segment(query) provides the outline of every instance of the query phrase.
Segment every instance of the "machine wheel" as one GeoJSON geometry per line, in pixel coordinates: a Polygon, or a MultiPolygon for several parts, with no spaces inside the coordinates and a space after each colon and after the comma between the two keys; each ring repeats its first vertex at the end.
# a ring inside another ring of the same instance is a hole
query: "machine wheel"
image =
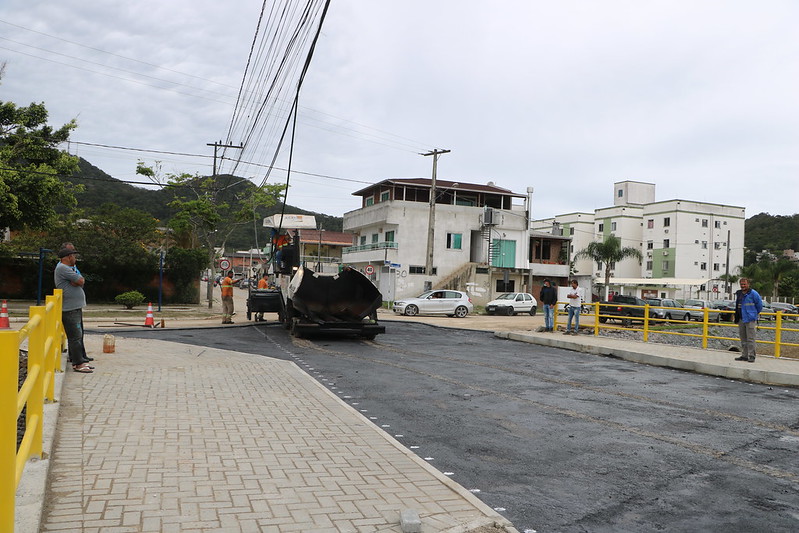
{"type": "Polygon", "coordinates": [[[463,318],[467,316],[468,314],[468,309],[464,306],[458,306],[455,310],[455,314],[454,316],[458,318],[463,318]]]}
{"type": "Polygon", "coordinates": [[[536,316],[537,310],[537,306],[532,306],[529,312],[530,316],[536,316]]]}
{"type": "Polygon", "coordinates": [[[418,314],[418,307],[414,305],[407,305],[403,313],[407,316],[414,316],[418,314]]]}

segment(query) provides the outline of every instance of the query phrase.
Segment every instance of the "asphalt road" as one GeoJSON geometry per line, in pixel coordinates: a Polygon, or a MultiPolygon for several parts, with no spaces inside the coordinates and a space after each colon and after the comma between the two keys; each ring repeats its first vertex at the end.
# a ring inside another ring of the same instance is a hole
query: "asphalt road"
{"type": "Polygon", "coordinates": [[[165,340],[204,345],[292,360],[408,447],[510,519],[520,531],[556,532],[752,531],[791,532],[799,530],[799,390],[738,382],[590,355],[497,339],[487,332],[444,329],[422,324],[386,322],[388,332],[373,341],[331,338],[293,339],[278,325],[189,330],[149,330],[124,333],[128,336],[155,336],[165,340]]]}

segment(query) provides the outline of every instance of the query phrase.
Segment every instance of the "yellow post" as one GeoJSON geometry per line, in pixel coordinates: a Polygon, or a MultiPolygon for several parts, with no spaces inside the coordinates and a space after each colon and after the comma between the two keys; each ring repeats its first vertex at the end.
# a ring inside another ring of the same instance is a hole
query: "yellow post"
{"type": "Polygon", "coordinates": [[[598,337],[600,328],[599,325],[600,324],[599,319],[599,302],[593,302],[591,305],[593,306],[594,322],[594,335],[598,337]]]}
{"type": "Polygon", "coordinates": [[[708,338],[708,323],[709,313],[708,308],[703,308],[703,323],[702,344],[702,348],[707,350],[708,338]]]}
{"type": "Polygon", "coordinates": [[[647,302],[644,307],[644,317],[643,340],[644,342],[648,342],[649,330],[649,310],[650,306],[647,302]]]}
{"type": "Polygon", "coordinates": [[[556,302],[555,307],[553,311],[553,332],[557,331],[559,312],[560,311],[559,304],[561,302],[556,302]]]}
{"type": "MultiPolygon", "coordinates": [[[[28,375],[32,376],[34,368],[38,365],[39,369],[32,392],[27,402],[26,421],[26,428],[32,427],[31,420],[36,417],[41,421],[43,417],[45,366],[44,368],[46,335],[45,306],[31,306],[29,310],[29,323],[35,322],[35,317],[39,318],[36,325],[30,333],[28,343],[28,375]]],[[[42,424],[38,423],[35,427],[30,453],[26,460],[30,457],[41,457],[43,437],[42,424]]]]}
{"type": "Polygon", "coordinates": [[[779,358],[781,354],[781,340],[782,318],[782,311],[778,310],[776,314],[775,329],[775,345],[774,354],[776,358],[779,358]]]}
{"type": "Polygon", "coordinates": [[[14,530],[16,484],[15,479],[17,420],[16,414],[19,371],[19,351],[20,337],[17,331],[0,332],[0,531],[10,532],[14,530]]]}

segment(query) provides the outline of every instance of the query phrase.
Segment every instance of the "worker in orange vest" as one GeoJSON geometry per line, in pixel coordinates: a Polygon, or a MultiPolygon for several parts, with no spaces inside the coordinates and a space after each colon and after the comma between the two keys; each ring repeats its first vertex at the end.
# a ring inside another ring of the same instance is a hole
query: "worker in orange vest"
{"type": "Polygon", "coordinates": [[[220,283],[221,289],[221,295],[223,310],[223,317],[222,324],[233,324],[232,317],[234,312],[233,291],[233,285],[239,282],[241,280],[233,280],[234,273],[232,270],[227,273],[225,278],[222,279],[220,283]]]}

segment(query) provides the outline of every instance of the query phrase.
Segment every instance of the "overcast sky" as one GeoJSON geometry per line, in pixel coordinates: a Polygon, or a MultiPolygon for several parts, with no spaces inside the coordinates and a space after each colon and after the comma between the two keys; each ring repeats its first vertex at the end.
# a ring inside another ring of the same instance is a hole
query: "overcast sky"
{"type": "MultiPolygon", "coordinates": [[[[799,1],[781,1],[621,1],[333,0],[303,89],[294,159],[288,204],[337,216],[361,206],[351,192],[388,177],[430,177],[433,158],[418,155],[435,148],[452,150],[439,158],[438,179],[498,185],[521,194],[533,186],[535,218],[611,206],[614,181],[631,180],[655,183],[657,200],[686,199],[746,207],[747,218],[761,212],[789,215],[799,212],[799,36],[799,1]]],[[[72,139],[79,142],[198,155],[176,156],[75,144],[69,148],[118,179],[141,181],[135,174],[136,160],[162,161],[164,172],[211,174],[213,149],[205,145],[225,138],[261,7],[258,1],[142,0],[135,2],[4,0],[0,5],[0,61],[7,62],[0,100],[18,103],[45,102],[55,126],[76,117],[79,126],[72,139]]],[[[248,166],[246,175],[260,183],[264,170],[248,166]]],[[[285,180],[285,174],[275,173],[269,181],[285,180]]]]}

